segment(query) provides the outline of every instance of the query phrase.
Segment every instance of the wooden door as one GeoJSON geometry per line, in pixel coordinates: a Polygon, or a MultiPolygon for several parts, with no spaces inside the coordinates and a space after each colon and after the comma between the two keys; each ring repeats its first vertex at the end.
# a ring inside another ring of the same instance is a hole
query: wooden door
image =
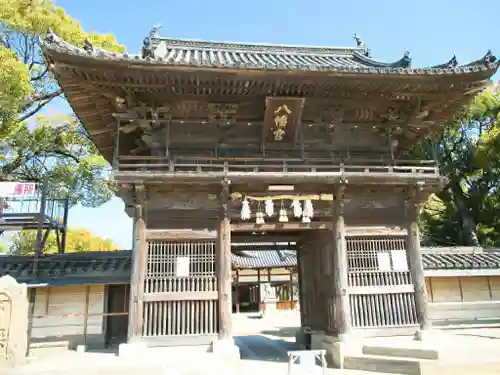
{"type": "Polygon", "coordinates": [[[144,284],[143,320],[142,337],[152,345],[200,345],[210,343],[218,333],[217,284],[215,268],[215,241],[211,240],[193,241],[178,241],[148,240],[148,248],[144,284]]]}

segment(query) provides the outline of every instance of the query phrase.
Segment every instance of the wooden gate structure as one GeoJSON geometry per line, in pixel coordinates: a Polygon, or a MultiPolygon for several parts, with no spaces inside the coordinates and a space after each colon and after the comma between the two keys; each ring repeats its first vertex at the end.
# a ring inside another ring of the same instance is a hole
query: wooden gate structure
{"type": "Polygon", "coordinates": [[[84,49],[67,43],[50,32],[43,45],[44,54],[65,95],[104,157],[113,165],[115,183],[135,222],[135,233],[128,340],[199,342],[217,333],[219,340],[231,339],[231,242],[263,242],[271,238],[296,237],[299,253],[302,324],[342,339],[353,329],[419,325],[420,331],[430,328],[417,222],[422,203],[445,183],[434,160],[405,160],[409,150],[439,128],[484,87],[499,66],[491,52],[474,62],[459,67],[455,58],[443,64],[419,69],[412,68],[409,52],[393,64],[376,61],[359,37],[354,47],[330,48],[223,43],[172,39],[159,36],[156,27],[144,41],[140,56],[105,51],[86,42],[84,49]],[[402,227],[401,237],[346,235],[349,228],[375,227],[402,227]],[[157,237],[160,229],[171,237],[157,237]]]}

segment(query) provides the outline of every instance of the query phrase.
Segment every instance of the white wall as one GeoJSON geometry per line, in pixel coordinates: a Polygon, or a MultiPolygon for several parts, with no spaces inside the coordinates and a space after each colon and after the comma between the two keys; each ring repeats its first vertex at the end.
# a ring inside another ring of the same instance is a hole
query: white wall
{"type": "Polygon", "coordinates": [[[463,324],[486,323],[500,322],[500,276],[464,276],[462,277],[427,277],[426,281],[429,300],[429,315],[431,320],[436,324],[463,324]]]}
{"type": "Polygon", "coordinates": [[[69,341],[71,348],[84,342],[84,330],[86,298],[86,289],[89,288],[89,296],[87,326],[87,345],[92,346],[104,346],[104,316],[92,316],[92,314],[103,314],[105,304],[105,285],[93,285],[88,287],[83,285],[74,286],[58,286],[37,288],[34,310],[34,316],[31,334],[31,342],[69,341]]]}

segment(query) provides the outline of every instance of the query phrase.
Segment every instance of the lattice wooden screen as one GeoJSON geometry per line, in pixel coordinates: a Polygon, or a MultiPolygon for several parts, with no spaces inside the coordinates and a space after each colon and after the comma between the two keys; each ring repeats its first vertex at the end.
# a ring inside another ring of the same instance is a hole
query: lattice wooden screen
{"type": "Polygon", "coordinates": [[[406,260],[406,242],[404,237],[388,236],[367,236],[347,238],[348,275],[351,316],[352,326],[360,328],[366,328],[413,325],[417,323],[416,318],[414,296],[412,283],[406,260]]]}
{"type": "Polygon", "coordinates": [[[215,241],[193,241],[171,242],[154,240],[148,242],[148,252],[144,290],[146,298],[144,305],[144,317],[143,336],[149,337],[170,336],[210,335],[218,333],[217,318],[217,283],[215,271],[215,241]]]}

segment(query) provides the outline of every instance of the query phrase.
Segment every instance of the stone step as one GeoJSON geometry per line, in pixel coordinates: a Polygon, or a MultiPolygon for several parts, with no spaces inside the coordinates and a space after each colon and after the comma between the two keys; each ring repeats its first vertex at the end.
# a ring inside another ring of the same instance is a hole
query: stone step
{"type": "Polygon", "coordinates": [[[344,358],[344,369],[354,370],[375,372],[404,375],[421,375],[421,360],[413,358],[401,358],[390,356],[362,354],[358,355],[346,355],[344,358]]]}
{"type": "Polygon", "coordinates": [[[362,352],[363,354],[372,355],[376,355],[390,357],[412,358],[415,359],[436,360],[439,359],[439,351],[435,349],[427,348],[423,348],[420,343],[418,343],[411,345],[400,346],[386,345],[379,345],[368,344],[363,345],[362,352]]]}

